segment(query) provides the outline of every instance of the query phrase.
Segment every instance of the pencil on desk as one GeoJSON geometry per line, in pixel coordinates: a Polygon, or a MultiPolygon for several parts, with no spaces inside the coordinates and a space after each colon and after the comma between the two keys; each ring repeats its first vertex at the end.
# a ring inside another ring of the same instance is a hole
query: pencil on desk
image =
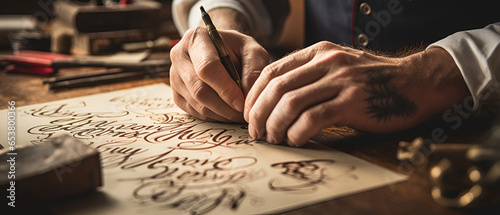
{"type": "Polygon", "coordinates": [[[68,81],[71,80],[87,78],[115,74],[129,72],[135,71],[133,70],[128,70],[120,68],[112,68],[110,69],[106,69],[84,74],[67,76],[55,77],[43,80],[43,84],[52,84],[56,82],[68,81]]]}
{"type": "Polygon", "coordinates": [[[102,72],[81,75],[69,76],[48,79],[43,82],[45,84],[49,84],[49,88],[52,89],[75,88],[80,87],[94,86],[96,85],[110,83],[121,81],[148,76],[155,77],[160,77],[168,75],[168,68],[163,68],[150,71],[144,70],[126,70],[119,68],[113,68],[115,69],[106,70],[102,72]]]}
{"type": "Polygon", "coordinates": [[[27,66],[40,67],[44,67],[56,69],[70,67],[95,67],[118,68],[137,68],[135,69],[150,67],[160,67],[169,66],[171,62],[169,59],[159,59],[147,60],[139,62],[112,62],[73,57],[68,55],[64,55],[45,52],[31,51],[20,51],[13,55],[4,55],[0,56],[0,60],[10,63],[27,66]]]}

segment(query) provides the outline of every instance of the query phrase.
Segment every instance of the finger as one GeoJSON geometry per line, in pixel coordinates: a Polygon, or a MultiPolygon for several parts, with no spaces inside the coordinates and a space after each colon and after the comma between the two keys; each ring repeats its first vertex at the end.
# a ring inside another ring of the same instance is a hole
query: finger
{"type": "Polygon", "coordinates": [[[180,43],[171,50],[171,58],[173,63],[171,68],[170,77],[170,84],[173,90],[174,94],[174,102],[182,109],[188,113],[200,119],[206,120],[213,119],[211,120],[217,119],[216,120],[224,122],[228,122],[228,120],[221,116],[208,109],[201,104],[199,102],[192,98],[191,93],[186,86],[183,79],[189,80],[196,79],[196,77],[192,77],[195,73],[190,59],[186,52],[188,44],[185,40],[189,37],[183,37],[180,43]],[[194,105],[197,108],[193,108],[194,105]],[[207,115],[203,115],[203,113],[207,115]]]}
{"type": "Polygon", "coordinates": [[[237,41],[243,39],[242,47],[230,46],[234,48],[239,48],[236,50],[233,49],[231,53],[239,54],[235,57],[241,60],[241,64],[242,72],[241,70],[242,85],[242,89],[245,96],[257,79],[264,67],[269,64],[269,55],[265,49],[253,38],[248,36],[241,38],[237,38],[237,34],[230,34],[224,36],[230,41],[237,41]]]}
{"type": "Polygon", "coordinates": [[[213,113],[206,113],[202,114],[197,110],[201,108],[195,108],[187,102],[187,100],[180,94],[174,94],[174,99],[176,104],[182,109],[191,115],[197,118],[205,121],[220,122],[231,122],[226,119],[212,112],[213,113]]]}
{"type": "Polygon", "coordinates": [[[190,105],[196,108],[199,113],[203,115],[210,115],[212,112],[224,118],[234,122],[243,122],[242,113],[234,109],[221,99],[218,94],[203,81],[199,79],[196,80],[187,80],[187,82],[191,84],[186,84],[187,90],[191,96],[187,96],[186,98],[190,105]]]}
{"type": "MultiPolygon", "coordinates": [[[[174,100],[178,106],[190,114],[200,119],[205,120],[211,119],[216,120],[222,122],[231,122],[232,120],[224,117],[217,113],[213,111],[209,108],[203,105],[203,102],[197,101],[191,97],[188,89],[184,83],[177,83],[174,92],[178,92],[178,96],[174,94],[174,100]],[[189,96],[182,96],[187,95],[189,96]]],[[[182,79],[178,78],[178,73],[171,73],[171,80],[178,82],[182,82],[182,79]]],[[[226,105],[226,108],[232,110],[236,115],[240,115],[221,100],[219,99],[220,103],[226,105]]],[[[238,117],[237,120],[241,120],[241,117],[238,117]]]]}
{"type": "Polygon", "coordinates": [[[193,39],[188,47],[188,53],[195,71],[199,78],[214,90],[220,97],[223,101],[239,112],[243,112],[244,100],[244,96],[239,87],[225,69],[221,62],[215,47],[209,38],[207,31],[203,28],[197,28],[195,33],[196,35],[193,39]]]}
{"type": "Polygon", "coordinates": [[[197,109],[197,112],[202,115],[209,114],[208,116],[215,119],[220,119],[220,117],[215,117],[211,114],[213,113],[226,119],[221,121],[243,122],[242,114],[230,106],[219,97],[219,95],[196,75],[195,71],[190,59],[187,55],[182,56],[182,52],[180,56],[176,56],[178,64],[174,69],[172,73],[173,79],[172,86],[179,87],[173,89],[179,91],[191,106],[197,109]],[[177,84],[177,80],[181,80],[182,84],[177,84]],[[178,75],[178,79],[176,75],[178,75]]]}
{"type": "Polygon", "coordinates": [[[255,134],[255,137],[259,139],[263,137],[263,131],[267,130],[266,127],[266,121],[278,102],[285,93],[296,89],[314,82],[323,76],[323,73],[306,64],[306,65],[275,78],[270,81],[256,101],[249,113],[248,123],[251,124],[254,131],[249,130],[249,134],[255,134]]]}
{"type": "Polygon", "coordinates": [[[186,103],[184,103],[184,107],[183,110],[184,110],[191,115],[196,118],[204,121],[211,122],[229,122],[225,119],[217,116],[218,115],[213,115],[212,117],[206,116],[201,114],[197,112],[197,110],[187,103],[185,99],[182,100],[186,103]],[[214,117],[217,119],[211,118],[213,117],[214,117]]]}
{"type": "Polygon", "coordinates": [[[248,93],[245,102],[244,118],[249,123],[249,113],[258,98],[271,80],[287,72],[307,63],[312,59],[311,55],[302,50],[295,53],[287,56],[265,67],[262,72],[253,85],[248,93]]]}
{"type": "Polygon", "coordinates": [[[345,105],[344,107],[340,105],[346,97],[344,96],[340,96],[309,108],[302,112],[296,120],[289,128],[287,132],[287,136],[286,141],[291,146],[295,146],[299,147],[305,144],[315,135],[323,128],[335,124],[342,124],[343,119],[346,117],[345,114],[339,114],[341,113],[345,113],[345,105]]]}
{"type": "Polygon", "coordinates": [[[331,80],[325,79],[321,79],[314,83],[297,89],[286,93],[283,96],[276,105],[266,121],[266,141],[274,143],[280,143],[285,139],[287,130],[299,115],[308,108],[321,103],[332,99],[337,96],[342,86],[335,85],[331,83],[331,80]]]}
{"type": "MultiPolygon", "coordinates": [[[[195,117],[204,121],[211,122],[224,122],[229,123],[230,121],[214,114],[212,117],[199,114],[199,116],[193,115],[195,117]]],[[[187,104],[187,108],[194,111],[197,109],[191,106],[192,105],[187,104]]],[[[195,113],[197,113],[196,111],[195,113]]]]}

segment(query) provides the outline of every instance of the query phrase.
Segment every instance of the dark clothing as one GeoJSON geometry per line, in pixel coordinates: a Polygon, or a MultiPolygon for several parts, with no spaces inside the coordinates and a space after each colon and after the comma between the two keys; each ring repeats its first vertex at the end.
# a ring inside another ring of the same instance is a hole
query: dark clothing
{"type": "Polygon", "coordinates": [[[485,0],[453,1],[437,0],[431,1],[413,0],[305,0],[306,27],[306,45],[310,45],[319,41],[325,40],[345,45],[351,45],[355,47],[364,46],[371,49],[386,51],[396,51],[404,46],[427,45],[459,31],[482,28],[489,24],[500,22],[500,1],[496,0],[484,1],[485,0]]]}

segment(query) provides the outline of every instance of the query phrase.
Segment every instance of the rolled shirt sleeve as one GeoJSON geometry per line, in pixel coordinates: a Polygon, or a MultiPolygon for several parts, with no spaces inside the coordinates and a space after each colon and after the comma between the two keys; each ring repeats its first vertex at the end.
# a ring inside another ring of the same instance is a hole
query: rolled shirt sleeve
{"type": "Polygon", "coordinates": [[[450,53],[461,72],[471,94],[474,104],[472,111],[477,113],[486,114],[491,113],[496,114],[500,114],[500,23],[496,23],[487,26],[482,29],[458,32],[449,36],[430,45],[428,48],[435,47],[441,47],[450,53]]]}

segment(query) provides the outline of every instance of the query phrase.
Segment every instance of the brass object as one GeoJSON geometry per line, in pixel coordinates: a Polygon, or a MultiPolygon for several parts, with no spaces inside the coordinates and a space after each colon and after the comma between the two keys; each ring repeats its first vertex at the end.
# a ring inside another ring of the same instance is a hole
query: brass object
{"type": "Polygon", "coordinates": [[[420,152],[424,146],[424,142],[422,138],[417,138],[411,142],[400,141],[397,156],[398,160],[405,160],[420,161],[423,159],[427,159],[429,177],[431,186],[431,195],[435,202],[444,207],[457,208],[471,208],[496,204],[500,203],[500,196],[497,191],[500,191],[500,127],[493,129],[491,137],[479,144],[462,144],[450,143],[434,144],[430,147],[431,153],[429,157],[422,157],[420,152]]]}

